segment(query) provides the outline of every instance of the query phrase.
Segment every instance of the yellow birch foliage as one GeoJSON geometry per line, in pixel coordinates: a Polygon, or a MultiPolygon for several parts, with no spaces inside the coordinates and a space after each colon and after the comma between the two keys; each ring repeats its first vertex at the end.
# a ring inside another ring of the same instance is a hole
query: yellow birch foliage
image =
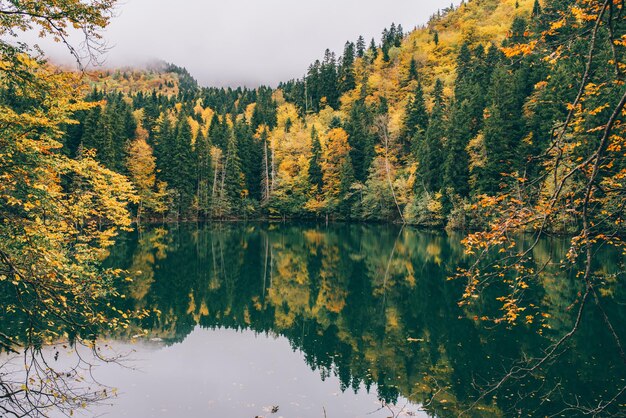
{"type": "Polygon", "coordinates": [[[342,169],[344,164],[348,161],[350,149],[348,141],[348,134],[341,128],[334,128],[328,132],[322,145],[322,151],[323,157],[321,166],[323,175],[323,192],[325,204],[331,207],[336,204],[340,196],[340,189],[342,169]]]}
{"type": "MultiPolygon", "coordinates": [[[[63,134],[62,126],[75,123],[71,118],[73,112],[94,106],[78,99],[81,86],[76,75],[58,72],[24,54],[11,57],[3,55],[0,61],[0,90],[3,94],[0,106],[0,224],[0,285],[17,295],[18,304],[4,307],[8,311],[20,312],[29,318],[28,339],[43,342],[59,338],[59,323],[80,328],[125,326],[127,314],[119,315],[111,309],[96,309],[105,305],[104,297],[116,295],[109,283],[119,272],[100,268],[100,264],[118,231],[130,228],[131,220],[127,207],[129,203],[138,201],[133,186],[126,178],[98,164],[89,150],[75,160],[66,157],[59,141],[63,134]]],[[[15,336],[14,344],[18,344],[24,336],[15,336]]]]}

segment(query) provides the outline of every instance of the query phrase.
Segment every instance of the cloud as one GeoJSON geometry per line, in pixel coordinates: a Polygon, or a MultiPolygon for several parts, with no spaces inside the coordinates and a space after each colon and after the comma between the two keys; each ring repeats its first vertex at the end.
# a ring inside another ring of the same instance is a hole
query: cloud
{"type": "MultiPolygon", "coordinates": [[[[379,40],[382,29],[394,22],[409,30],[426,22],[437,9],[449,6],[451,0],[308,0],[127,0],[118,5],[116,16],[104,33],[105,38],[111,48],[106,55],[106,65],[115,67],[139,65],[158,59],[186,67],[202,85],[229,86],[269,84],[275,86],[279,82],[302,76],[311,62],[322,57],[325,49],[329,48],[340,54],[347,39],[354,41],[361,34],[369,41],[373,37],[379,40]]],[[[63,46],[47,41],[37,41],[52,59],[71,62],[63,46]]],[[[34,37],[30,34],[25,36],[31,42],[34,37]]]]}

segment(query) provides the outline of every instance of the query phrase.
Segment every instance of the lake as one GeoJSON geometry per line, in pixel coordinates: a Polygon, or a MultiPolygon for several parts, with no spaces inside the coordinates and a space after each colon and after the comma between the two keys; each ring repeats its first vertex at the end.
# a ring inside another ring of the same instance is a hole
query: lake
{"type": "MultiPolygon", "coordinates": [[[[108,338],[112,350],[129,353],[126,368],[113,364],[101,365],[93,372],[98,381],[118,388],[118,395],[104,405],[92,407],[84,416],[139,417],[294,417],[311,418],[417,416],[457,417],[544,416],[577,416],[581,407],[596,407],[616,396],[626,377],[626,369],[599,309],[590,304],[574,337],[558,350],[558,356],[537,370],[506,382],[498,391],[480,396],[521,360],[541,356],[545,349],[573,327],[577,303],[582,287],[574,272],[564,272],[555,265],[567,252],[568,242],[565,238],[544,239],[532,252],[537,265],[548,265],[528,290],[528,304],[540,310],[545,321],[513,325],[486,320],[485,316],[497,316],[501,305],[489,291],[472,306],[458,306],[465,282],[451,279],[457,269],[472,261],[464,254],[461,236],[423,232],[398,226],[287,224],[183,224],[152,228],[122,237],[106,263],[129,271],[134,280],[125,288],[125,307],[147,309],[154,313],[127,330],[108,338]]],[[[621,337],[626,329],[626,294],[617,279],[600,289],[601,305],[621,337]]],[[[603,248],[597,253],[594,268],[621,278],[624,257],[603,248]]],[[[623,413],[624,394],[605,413],[623,413]]]]}

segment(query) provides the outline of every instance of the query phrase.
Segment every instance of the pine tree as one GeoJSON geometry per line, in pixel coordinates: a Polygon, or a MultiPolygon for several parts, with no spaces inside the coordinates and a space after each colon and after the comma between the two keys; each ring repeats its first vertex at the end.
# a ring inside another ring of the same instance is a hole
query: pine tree
{"type": "Polygon", "coordinates": [[[468,93],[468,85],[472,83],[472,74],[473,70],[472,65],[472,55],[467,42],[464,42],[461,46],[456,62],[455,99],[460,102],[467,98],[464,95],[468,93]]]}
{"type": "Polygon", "coordinates": [[[200,133],[196,139],[195,150],[197,165],[197,197],[197,203],[200,216],[205,217],[209,217],[211,212],[211,193],[213,177],[213,172],[211,156],[211,144],[207,136],[201,133],[200,133]]]}
{"type": "Polygon", "coordinates": [[[228,141],[225,158],[221,189],[222,189],[222,196],[226,201],[230,213],[236,216],[241,215],[242,205],[242,199],[244,195],[245,183],[245,178],[241,168],[241,161],[238,152],[238,146],[236,137],[230,128],[228,128],[228,141]]]}
{"type": "Polygon", "coordinates": [[[406,154],[411,151],[417,156],[419,145],[428,127],[428,116],[421,82],[418,81],[412,97],[411,96],[407,104],[404,122],[404,127],[401,140],[401,144],[406,154]]]}
{"type": "Polygon", "coordinates": [[[326,103],[334,109],[337,109],[339,105],[339,95],[338,76],[335,55],[327,48],[320,70],[320,76],[322,96],[326,98],[326,103]]]}
{"type": "Polygon", "coordinates": [[[417,81],[419,77],[418,73],[417,64],[416,60],[413,58],[411,58],[410,64],[407,77],[407,83],[411,82],[412,81],[417,81]]]}
{"type": "MultiPolygon", "coordinates": [[[[429,192],[437,192],[441,189],[442,185],[441,167],[443,166],[443,146],[445,142],[446,128],[446,108],[443,93],[443,84],[441,80],[437,79],[433,93],[434,103],[424,141],[419,147],[419,165],[420,175],[423,187],[429,192]]],[[[417,187],[421,186],[416,184],[417,187]]]]}
{"type": "Polygon", "coordinates": [[[512,173],[519,167],[519,159],[517,153],[523,132],[523,121],[522,110],[523,98],[516,87],[518,85],[515,74],[504,65],[499,65],[495,70],[492,77],[492,86],[489,96],[489,105],[487,109],[488,116],[485,121],[484,130],[484,144],[487,154],[487,158],[478,182],[480,191],[489,194],[493,194],[499,192],[504,181],[501,172],[512,173]]]}
{"type": "Polygon", "coordinates": [[[254,137],[251,127],[246,121],[245,117],[235,123],[234,129],[234,133],[237,140],[242,169],[245,179],[246,188],[250,197],[255,200],[260,201],[262,196],[261,189],[263,151],[261,142],[254,137]]]}
{"type": "Polygon", "coordinates": [[[363,58],[365,53],[365,47],[366,49],[365,41],[362,35],[361,34],[358,38],[356,45],[356,53],[358,58],[363,58]]]}
{"type": "Polygon", "coordinates": [[[116,158],[116,151],[114,141],[114,131],[111,126],[110,113],[105,110],[102,106],[95,106],[88,114],[84,122],[85,126],[81,143],[81,147],[87,149],[92,149],[96,150],[96,159],[106,167],[111,169],[115,169],[118,162],[116,158]]]}
{"type": "MultiPolygon", "coordinates": [[[[319,60],[317,60],[310,66],[309,66],[306,78],[306,85],[305,89],[306,95],[306,99],[305,106],[306,110],[314,112],[319,111],[319,104],[322,97],[321,85],[320,70],[321,64],[319,60]]],[[[257,129],[256,128],[253,123],[253,129],[257,129]]]]}
{"type": "Polygon", "coordinates": [[[341,93],[344,93],[352,90],[356,87],[354,69],[355,51],[355,47],[353,43],[347,42],[345,46],[341,64],[340,68],[339,85],[341,93]]]}
{"type": "Polygon", "coordinates": [[[214,113],[210,124],[209,133],[208,131],[209,140],[213,145],[218,147],[224,150],[226,146],[227,142],[226,132],[227,126],[219,119],[224,119],[224,117],[220,118],[217,113],[214,113]]]}
{"type": "Polygon", "coordinates": [[[374,38],[372,38],[370,44],[369,48],[369,52],[371,57],[371,61],[373,62],[377,59],[378,55],[378,49],[374,38]]]}
{"type": "Polygon", "coordinates": [[[467,147],[472,136],[472,126],[473,124],[470,104],[468,98],[460,102],[455,102],[452,107],[447,137],[447,141],[446,154],[443,173],[443,185],[447,188],[451,188],[453,192],[463,197],[467,197],[469,193],[469,156],[467,151],[467,147]]]}
{"type": "Polygon", "coordinates": [[[359,100],[352,106],[348,120],[346,123],[345,129],[349,136],[348,140],[350,145],[351,150],[350,154],[356,180],[364,183],[367,178],[369,167],[375,155],[374,144],[375,140],[371,130],[371,117],[363,99],[359,100]]]}
{"type": "Polygon", "coordinates": [[[404,35],[403,28],[401,24],[397,25],[396,34],[394,42],[394,46],[399,48],[401,46],[404,35]]]}
{"type": "Polygon", "coordinates": [[[171,167],[169,167],[170,177],[169,186],[177,193],[174,202],[176,211],[179,217],[185,217],[191,214],[192,204],[196,189],[195,183],[197,168],[191,145],[192,141],[192,131],[185,115],[181,115],[176,130],[176,134],[173,146],[171,158],[171,167]]]}
{"type": "Polygon", "coordinates": [[[517,16],[513,21],[509,35],[509,37],[503,42],[503,46],[507,46],[512,45],[524,43],[526,40],[526,33],[527,23],[525,19],[521,16],[517,16]]]}
{"type": "MultiPolygon", "coordinates": [[[[271,129],[275,127],[277,123],[277,107],[275,102],[272,97],[272,90],[267,87],[260,87],[257,91],[257,100],[251,120],[251,124],[252,130],[256,132],[259,126],[264,125],[271,129]]],[[[336,85],[336,72],[335,74],[335,87],[336,85]]],[[[333,64],[333,70],[334,68],[334,62],[333,64]]]]}
{"type": "Polygon", "coordinates": [[[531,16],[534,19],[538,18],[541,15],[542,11],[541,6],[539,0],[535,0],[531,16]]]}

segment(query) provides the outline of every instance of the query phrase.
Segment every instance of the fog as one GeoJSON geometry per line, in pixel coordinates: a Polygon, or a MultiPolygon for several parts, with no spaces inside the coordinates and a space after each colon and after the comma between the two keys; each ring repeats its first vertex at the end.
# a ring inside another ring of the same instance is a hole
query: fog
{"type": "MultiPolygon", "coordinates": [[[[139,66],[155,60],[164,60],[187,68],[202,85],[221,86],[245,85],[251,87],[263,84],[275,86],[279,82],[302,76],[311,62],[321,59],[326,48],[336,51],[339,56],[346,40],[354,41],[362,34],[368,43],[373,36],[379,43],[381,31],[393,22],[400,24],[408,31],[424,23],[439,9],[450,5],[450,0],[248,0],[125,0],[118,5],[110,26],[102,33],[110,49],[103,57],[104,65],[110,67],[139,66]]],[[[53,60],[62,63],[72,63],[72,58],[65,47],[47,40],[39,40],[31,33],[22,37],[30,43],[36,41],[53,60]]]]}

